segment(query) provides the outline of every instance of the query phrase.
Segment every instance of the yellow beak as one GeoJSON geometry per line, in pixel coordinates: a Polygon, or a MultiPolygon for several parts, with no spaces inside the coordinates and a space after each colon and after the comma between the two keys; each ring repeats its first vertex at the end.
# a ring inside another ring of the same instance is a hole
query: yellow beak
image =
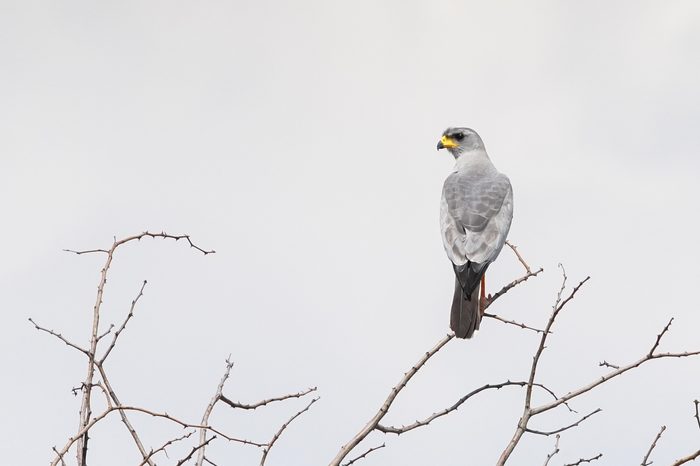
{"type": "Polygon", "coordinates": [[[437,149],[439,150],[443,148],[453,148],[458,146],[457,142],[450,138],[444,135],[443,135],[437,145],[437,149]]]}

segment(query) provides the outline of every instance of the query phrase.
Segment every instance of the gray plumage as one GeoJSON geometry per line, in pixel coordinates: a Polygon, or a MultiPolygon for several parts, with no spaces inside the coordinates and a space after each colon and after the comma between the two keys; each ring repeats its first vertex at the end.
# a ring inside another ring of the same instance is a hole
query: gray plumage
{"type": "Polygon", "coordinates": [[[447,128],[437,148],[447,148],[456,159],[454,171],[446,179],[443,188],[440,215],[441,230],[444,248],[453,265],[456,276],[450,323],[458,338],[470,338],[479,327],[481,316],[479,301],[479,284],[490,263],[496,259],[506,240],[513,214],[513,200],[511,184],[507,176],[497,171],[487,155],[483,142],[474,130],[467,128],[447,128]]]}

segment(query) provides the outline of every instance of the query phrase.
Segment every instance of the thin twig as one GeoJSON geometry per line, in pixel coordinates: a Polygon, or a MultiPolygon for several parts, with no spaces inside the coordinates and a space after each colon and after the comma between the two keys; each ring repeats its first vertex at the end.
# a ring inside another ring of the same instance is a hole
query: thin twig
{"type": "Polygon", "coordinates": [[[182,460],[178,461],[177,466],[180,466],[191,459],[195,452],[200,452],[212,441],[217,438],[216,434],[197,446],[192,448],[191,452],[184,458],[182,460]]]}
{"type": "Polygon", "coordinates": [[[64,460],[63,459],[63,455],[60,454],[55,446],[53,446],[52,449],[58,456],[60,459],[61,466],[66,466],[66,464],[64,460]]]}
{"type": "MultiPolygon", "coordinates": [[[[209,417],[215,405],[219,400],[221,398],[223,389],[226,382],[230,375],[231,368],[233,367],[233,363],[230,359],[230,355],[226,360],[226,364],[224,373],[219,383],[215,394],[210,401],[206,408],[201,421],[200,425],[207,426],[209,422],[209,417]]],[[[204,460],[206,443],[208,443],[206,439],[207,429],[203,428],[200,431],[199,439],[201,447],[199,450],[196,463],[196,466],[202,466],[204,460]]]]}
{"type": "Polygon", "coordinates": [[[44,328],[40,326],[30,317],[28,319],[34,326],[37,330],[45,332],[57,338],[63,342],[67,345],[77,350],[86,355],[89,355],[88,350],[85,349],[71,342],[64,337],[59,333],[55,332],[52,330],[44,328]]]}
{"type": "Polygon", "coordinates": [[[415,421],[414,423],[400,427],[390,426],[386,426],[380,423],[376,424],[376,430],[385,433],[390,433],[399,435],[409,431],[429,424],[433,421],[458,409],[462,404],[475,395],[484,391],[494,389],[498,390],[507,386],[518,386],[523,387],[528,383],[523,381],[519,382],[506,381],[498,384],[487,384],[478,388],[463,396],[459,400],[449,407],[441,411],[435,413],[421,421],[415,421]]]}
{"type": "Polygon", "coordinates": [[[664,328],[657,336],[656,340],[648,354],[651,356],[657,348],[659,345],[661,340],[664,335],[669,329],[674,319],[673,317],[672,317],[664,328]]]}
{"type": "MultiPolygon", "coordinates": [[[[397,396],[400,392],[425,363],[451,340],[454,338],[454,333],[450,333],[441,339],[432,349],[427,352],[406,372],[397,385],[392,388],[388,396],[377,412],[353,438],[341,447],[339,451],[328,466],[339,466],[348,454],[364,439],[373,431],[377,429],[381,420],[386,414],[397,396]]],[[[486,301],[483,309],[485,310],[499,298],[505,294],[511,289],[543,271],[541,268],[535,272],[528,272],[523,276],[504,286],[497,292],[493,296],[489,295],[486,301]]],[[[381,427],[389,429],[386,425],[381,427]]]]}
{"type": "Polygon", "coordinates": [[[144,459],[138,466],[145,466],[153,456],[162,451],[165,452],[167,447],[174,443],[181,441],[188,438],[195,433],[195,431],[191,431],[185,434],[180,437],[166,441],[163,445],[156,449],[152,449],[144,459]]]}
{"type": "MultiPolygon", "coordinates": [[[[144,461],[151,466],[156,466],[152,461],[148,459],[148,455],[138,434],[128,418],[126,411],[119,410],[119,414],[123,424],[124,424],[135,443],[144,461]]],[[[96,362],[96,366],[100,374],[103,383],[108,393],[108,399],[111,399],[117,407],[121,407],[122,405],[110,383],[104,368],[102,362],[96,362]]],[[[109,407],[111,408],[113,404],[109,403],[109,407]]]]}
{"type": "Polygon", "coordinates": [[[584,463],[590,463],[599,459],[604,455],[600,452],[599,454],[593,457],[589,458],[581,458],[575,462],[573,463],[568,463],[563,466],[578,466],[584,463]]]}
{"type": "Polygon", "coordinates": [[[486,304],[485,308],[498,298],[507,292],[511,289],[523,282],[527,281],[529,278],[534,277],[543,272],[544,268],[540,268],[534,272],[529,272],[525,275],[519,278],[504,286],[497,292],[493,295],[489,295],[486,299],[486,304]]]}
{"type": "Polygon", "coordinates": [[[550,454],[548,454],[543,466],[548,466],[548,465],[550,461],[554,456],[560,452],[559,445],[560,437],[557,433],[556,437],[554,449],[550,454]]]}
{"type": "Polygon", "coordinates": [[[604,360],[605,361],[603,361],[599,363],[599,367],[606,367],[614,369],[618,369],[621,368],[617,365],[611,364],[604,360]]]}
{"type": "MultiPolygon", "coordinates": [[[[531,403],[537,368],[540,358],[546,347],[546,341],[552,327],[557,316],[570,300],[572,300],[578,291],[591,277],[587,277],[583,280],[574,288],[566,299],[562,300],[562,296],[567,282],[567,276],[564,267],[560,264],[562,272],[562,283],[557,295],[556,301],[552,307],[552,313],[542,334],[539,345],[534,355],[527,386],[524,403],[523,413],[519,421],[515,432],[512,438],[499,458],[496,466],[503,466],[512,453],[527,429],[530,418],[536,414],[534,409],[531,408],[531,403]]],[[[558,403],[557,406],[568,401],[561,398],[550,403],[558,403]]]]}
{"type": "Polygon", "coordinates": [[[349,461],[343,464],[343,466],[349,466],[360,460],[364,458],[371,453],[375,451],[385,447],[385,443],[382,444],[378,446],[369,448],[369,449],[360,455],[349,461]]]}
{"type": "Polygon", "coordinates": [[[347,455],[351,451],[371,432],[375,429],[381,420],[386,414],[396,397],[416,373],[424,366],[427,361],[451,340],[455,337],[454,333],[450,333],[443,337],[431,350],[427,351],[409,371],[405,373],[399,382],[391,390],[388,396],[377,412],[370,420],[349,442],[342,446],[335,458],[331,461],[330,466],[338,466],[347,455]]]}
{"type": "Polygon", "coordinates": [[[515,254],[520,263],[523,265],[525,269],[528,274],[532,272],[529,266],[519,253],[516,246],[512,244],[508,241],[506,239],[506,243],[511,249],[515,254]]]}
{"type": "Polygon", "coordinates": [[[147,284],[147,280],[144,280],[138,293],[136,297],[132,300],[129,312],[126,317],[119,329],[114,333],[112,340],[109,346],[104,353],[102,357],[99,361],[100,364],[103,364],[115,346],[119,336],[125,328],[127,324],[134,314],[135,307],[139,300],[143,296],[143,292],[147,284]]]}
{"type": "MultiPolygon", "coordinates": [[[[87,352],[88,360],[87,370],[79,415],[79,432],[84,432],[78,440],[77,454],[77,466],[83,466],[87,465],[88,437],[86,428],[91,422],[92,413],[91,408],[91,392],[93,385],[93,379],[95,370],[97,345],[101,337],[99,332],[100,316],[100,311],[103,300],[104,292],[107,281],[107,275],[118,247],[132,241],[138,241],[145,237],[179,240],[186,239],[191,248],[195,248],[206,255],[215,252],[205,250],[194,244],[188,235],[171,235],[164,232],[158,233],[152,233],[147,231],[140,234],[127,237],[120,240],[115,238],[110,250],[98,249],[93,249],[81,251],[67,250],[78,255],[97,252],[106,253],[107,258],[100,272],[100,276],[95,303],[93,307],[93,317],[91,327],[90,347],[87,352]]],[[[100,361],[104,361],[105,355],[100,361]]],[[[107,352],[111,351],[112,345],[107,352]]]]}
{"type": "Polygon", "coordinates": [[[318,397],[313,399],[301,410],[295,414],[287,421],[283,424],[263,450],[263,452],[260,463],[260,466],[264,466],[265,462],[270,451],[276,442],[280,437],[286,428],[298,417],[309,409],[319,399],[318,397]]]}
{"type": "Polygon", "coordinates": [[[548,436],[555,434],[557,434],[577,426],[588,418],[592,416],[597,413],[603,411],[599,408],[586,415],[574,423],[562,428],[557,429],[552,431],[543,431],[527,428],[525,430],[526,432],[535,434],[539,435],[548,436]]]}
{"type": "Polygon", "coordinates": [[[259,448],[266,447],[267,443],[261,443],[229,436],[219,430],[209,426],[185,422],[166,413],[160,413],[134,406],[114,406],[107,409],[97,416],[92,418],[90,422],[67,441],[62,450],[60,450],[56,458],[52,461],[51,466],[56,466],[63,456],[77,440],[88,432],[96,424],[101,421],[114,411],[132,411],[144,413],[154,417],[166,419],[179,425],[185,428],[199,429],[204,428],[231,442],[254,446],[259,448]]]}
{"type": "Polygon", "coordinates": [[[699,457],[700,457],[700,450],[697,450],[697,451],[674,462],[671,466],[679,466],[688,462],[693,461],[699,457]]]}
{"type": "Polygon", "coordinates": [[[312,387],[300,392],[274,397],[250,404],[246,404],[232,401],[224,395],[220,395],[220,400],[233,408],[237,408],[247,410],[253,410],[271,403],[285,400],[293,398],[299,398],[317,390],[317,387],[312,387]]]}
{"type": "Polygon", "coordinates": [[[694,418],[695,416],[698,426],[699,430],[700,428],[700,416],[699,409],[700,401],[698,400],[694,400],[695,409],[695,413],[694,418]]]}
{"type": "MultiPolygon", "coordinates": [[[[655,437],[650,447],[647,452],[642,461],[641,466],[647,466],[651,465],[654,461],[648,461],[652,452],[653,451],[666,428],[666,426],[662,425],[659,432],[655,437]]],[[[658,345],[658,339],[655,346],[658,345]]]]}
{"type": "Polygon", "coordinates": [[[494,319],[510,325],[516,326],[520,328],[529,330],[533,331],[537,333],[542,333],[543,331],[542,329],[534,328],[522,323],[511,320],[506,319],[495,314],[488,313],[484,313],[482,317],[492,318],[494,319]]]}
{"type": "Polygon", "coordinates": [[[99,342],[101,340],[106,336],[111,333],[112,329],[114,328],[114,324],[110,324],[109,328],[107,330],[97,337],[97,341],[99,342]]]}

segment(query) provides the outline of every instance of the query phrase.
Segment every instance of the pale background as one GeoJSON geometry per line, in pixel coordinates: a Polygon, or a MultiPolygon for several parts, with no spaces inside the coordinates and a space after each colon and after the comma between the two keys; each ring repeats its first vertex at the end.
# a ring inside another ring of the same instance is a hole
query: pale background
{"type": "MultiPolygon", "coordinates": [[[[85,345],[102,256],[69,256],[62,248],[108,247],[112,239],[150,229],[189,234],[216,255],[204,257],[180,243],[146,240],[119,250],[105,296],[104,323],[120,323],[143,278],[150,280],[144,298],[107,367],[121,400],[197,421],[215,388],[229,352],[236,363],[225,394],[245,402],[317,385],[322,399],[284,434],[267,461],[271,465],[323,465],[372,415],[401,375],[447,331],[453,276],[439,239],[438,210],[441,186],[453,163],[448,153],[434,151],[443,128],[460,124],[479,130],[497,167],[510,176],[515,192],[515,217],[510,236],[533,266],[544,266],[545,274],[497,301],[494,312],[542,326],[561,278],[556,263],[565,263],[572,284],[589,274],[592,280],[561,317],[541,364],[540,380],[562,394],[604,373],[598,362],[626,363],[643,355],[670,316],[677,317],[662,349],[698,349],[698,198],[700,99],[700,7],[696,1],[489,2],[169,1],[1,1],[0,6],[0,191],[3,201],[0,352],[0,463],[10,465],[43,465],[76,429],[79,400],[69,393],[84,377],[84,362],[78,353],[30,326],[27,316],[85,345]]],[[[692,416],[692,400],[700,397],[700,360],[655,361],[573,403],[582,414],[599,406],[605,411],[563,435],[555,465],[604,452],[600,465],[639,464],[661,424],[669,426],[652,459],[661,466],[698,448],[700,433],[692,416]]],[[[487,320],[475,340],[450,342],[402,393],[386,420],[390,425],[411,422],[444,407],[480,384],[525,378],[537,341],[533,334],[487,320]]],[[[492,465],[511,436],[521,412],[522,390],[507,389],[480,396],[430,426],[399,437],[372,436],[366,447],[387,441],[388,447],[365,459],[363,465],[492,465]]],[[[298,401],[249,414],[218,408],[211,421],[231,433],[264,442],[304,402],[298,401]]],[[[138,454],[116,416],[93,432],[92,465],[133,465],[138,454]]],[[[209,451],[217,464],[258,464],[259,451],[217,441],[209,451]]],[[[508,464],[542,464],[554,440],[527,436],[508,464]]],[[[150,448],[181,431],[160,421],[131,415],[150,448]]],[[[522,273],[512,254],[507,249],[489,271],[489,292],[522,273]]],[[[564,411],[534,419],[534,428],[552,429],[575,420],[564,411]]]]}

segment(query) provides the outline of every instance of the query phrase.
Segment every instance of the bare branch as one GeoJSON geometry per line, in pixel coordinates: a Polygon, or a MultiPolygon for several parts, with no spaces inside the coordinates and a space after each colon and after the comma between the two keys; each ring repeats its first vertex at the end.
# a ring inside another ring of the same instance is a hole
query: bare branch
{"type": "Polygon", "coordinates": [[[543,466],[548,466],[548,465],[550,461],[554,456],[560,452],[559,445],[560,437],[557,433],[556,437],[554,449],[550,454],[548,454],[543,466]]]}
{"type": "Polygon", "coordinates": [[[274,402],[295,398],[299,398],[317,390],[317,387],[312,387],[297,393],[283,395],[267,399],[251,404],[245,404],[233,401],[223,395],[220,396],[220,400],[233,408],[237,408],[247,410],[254,410],[258,408],[274,402]]]}
{"type": "Polygon", "coordinates": [[[109,328],[107,330],[97,337],[97,340],[98,342],[106,336],[111,333],[112,329],[114,328],[114,324],[110,324],[109,328]]]}
{"type": "Polygon", "coordinates": [[[319,400],[319,397],[313,399],[301,410],[292,416],[289,420],[285,422],[275,434],[271,440],[263,450],[263,453],[261,459],[260,466],[264,466],[267,456],[277,440],[278,440],[286,428],[299,416],[308,410],[315,402],[319,400]]]}
{"type": "MultiPolygon", "coordinates": [[[[201,425],[207,426],[209,422],[208,420],[215,405],[221,398],[223,388],[230,375],[231,368],[233,367],[233,363],[230,359],[230,354],[226,361],[226,365],[224,373],[219,383],[215,394],[210,401],[206,408],[201,421],[201,425]]],[[[205,454],[205,449],[207,442],[206,437],[207,429],[203,428],[200,431],[199,439],[201,447],[199,451],[196,463],[196,466],[202,466],[205,454]]]]}
{"type": "Polygon", "coordinates": [[[484,391],[492,389],[498,390],[501,388],[508,386],[518,386],[522,387],[528,384],[524,381],[518,382],[506,381],[498,384],[487,384],[476,389],[461,398],[451,406],[441,411],[435,413],[421,421],[416,421],[413,423],[402,427],[386,426],[379,423],[376,426],[376,430],[385,433],[390,433],[399,435],[409,431],[429,424],[434,420],[446,415],[456,410],[466,401],[475,395],[484,391]]]}
{"type": "Polygon", "coordinates": [[[519,278],[504,286],[497,292],[493,295],[489,295],[486,299],[486,304],[484,309],[488,307],[491,303],[501,296],[508,292],[508,291],[521,283],[526,281],[530,278],[536,276],[544,270],[543,268],[539,268],[536,272],[529,272],[525,275],[519,278]]]}
{"type": "MultiPolygon", "coordinates": [[[[134,441],[144,461],[151,466],[156,466],[153,462],[148,459],[149,456],[146,451],[135,429],[129,420],[125,411],[119,409],[120,418],[134,441]]],[[[96,362],[96,367],[97,367],[105,387],[109,395],[107,400],[111,399],[117,407],[121,407],[122,405],[111,385],[107,377],[106,372],[101,362],[96,362]]],[[[109,403],[109,407],[111,408],[113,404],[109,403]]]]}
{"type": "Polygon", "coordinates": [[[371,432],[375,429],[381,420],[386,414],[397,396],[410,380],[423,366],[427,361],[451,340],[455,337],[453,332],[443,337],[432,349],[425,353],[411,369],[407,372],[403,376],[396,386],[392,388],[387,398],[378,411],[362,429],[347,443],[342,447],[334,459],[331,461],[330,466],[338,466],[347,455],[351,451],[371,432]]]}
{"type": "Polygon", "coordinates": [[[494,319],[510,325],[516,326],[520,328],[529,330],[533,331],[537,333],[543,333],[543,330],[528,326],[522,323],[506,319],[495,314],[487,313],[483,313],[483,317],[493,318],[494,319]]]}
{"type": "Polygon", "coordinates": [[[52,449],[58,456],[58,457],[60,460],[60,462],[61,466],[66,466],[66,464],[64,460],[63,459],[63,455],[59,453],[59,452],[55,446],[53,446],[52,449]]]}
{"type": "Polygon", "coordinates": [[[557,434],[577,426],[590,417],[597,413],[603,411],[599,408],[598,408],[580,419],[576,422],[565,427],[551,431],[541,431],[528,428],[524,428],[526,432],[535,434],[539,435],[548,436],[555,434],[557,434]]]}
{"type": "MultiPolygon", "coordinates": [[[[641,466],[647,466],[651,465],[654,461],[648,461],[651,454],[658,442],[666,428],[666,426],[661,426],[661,429],[655,437],[650,447],[647,452],[642,461],[641,466]]],[[[657,344],[658,346],[658,339],[657,344]]]]}
{"type": "MultiPolygon", "coordinates": [[[[587,277],[578,284],[571,292],[567,298],[562,301],[562,295],[566,285],[567,277],[564,267],[560,264],[562,271],[562,284],[558,292],[556,300],[553,306],[552,313],[541,337],[540,343],[534,355],[527,386],[524,403],[523,413],[518,423],[515,433],[498,460],[497,465],[500,466],[504,465],[526,431],[530,418],[536,414],[534,409],[531,408],[532,395],[538,363],[545,348],[546,340],[557,316],[570,300],[574,298],[579,289],[591,278],[587,277]]],[[[567,401],[561,398],[550,403],[558,403],[557,406],[567,401]]]]}
{"type": "Polygon", "coordinates": [[[349,466],[358,461],[364,458],[368,455],[374,451],[378,450],[385,447],[385,443],[382,444],[376,447],[372,447],[360,455],[349,461],[343,464],[343,466],[349,466]]]}
{"type": "Polygon", "coordinates": [[[700,450],[697,450],[697,451],[674,462],[671,466],[679,466],[694,460],[700,457],[700,450]]]}
{"type": "MultiPolygon", "coordinates": [[[[345,457],[365,438],[374,430],[378,428],[380,422],[386,414],[397,396],[400,392],[424,364],[435,354],[451,340],[455,337],[453,332],[444,337],[430,350],[424,354],[414,366],[408,371],[404,375],[397,385],[392,388],[387,398],[377,412],[353,438],[342,447],[330,464],[330,466],[339,466],[345,457]]],[[[530,278],[537,275],[544,270],[541,268],[534,272],[529,272],[521,278],[517,279],[501,288],[497,293],[487,298],[483,309],[486,309],[501,296],[508,292],[511,289],[530,278]]],[[[418,425],[412,428],[420,427],[420,421],[416,421],[418,425]]],[[[383,429],[391,429],[390,427],[382,426],[383,429]]],[[[433,420],[429,418],[428,422],[433,420]]],[[[401,428],[392,428],[396,430],[401,428]]]]}
{"type": "Polygon", "coordinates": [[[652,356],[654,352],[657,348],[660,343],[661,340],[664,335],[669,329],[674,319],[672,317],[662,331],[658,334],[655,342],[648,354],[650,356],[652,356]]]}
{"type": "Polygon", "coordinates": [[[609,373],[597,379],[593,382],[585,386],[568,393],[557,400],[551,402],[532,409],[532,416],[549,410],[555,407],[595,388],[613,378],[618,376],[647,362],[655,359],[672,358],[680,358],[700,355],[700,351],[692,351],[694,352],[670,353],[657,353],[651,356],[646,355],[641,359],[619,369],[609,373]]]}
{"type": "Polygon", "coordinates": [[[77,350],[86,355],[90,355],[87,350],[71,342],[64,337],[59,333],[57,333],[52,330],[44,328],[40,326],[30,317],[28,319],[34,326],[37,330],[45,332],[57,338],[63,342],[67,345],[77,350]]]}
{"type": "Polygon", "coordinates": [[[153,456],[162,451],[165,452],[167,447],[175,443],[183,440],[188,438],[196,432],[191,430],[190,432],[174,439],[169,440],[161,446],[153,451],[153,448],[139,465],[140,466],[145,466],[153,456]]]}
{"type": "MultiPolygon", "coordinates": [[[[100,364],[103,364],[115,346],[118,338],[121,333],[125,328],[128,322],[133,316],[134,311],[135,307],[139,300],[143,296],[143,292],[147,284],[147,280],[144,280],[138,293],[134,300],[132,300],[129,312],[126,317],[124,321],[118,330],[114,333],[112,341],[100,360],[99,361],[100,364]]],[[[110,329],[113,327],[111,325],[110,329]]]]}
{"type": "Polygon", "coordinates": [[[605,361],[600,362],[599,365],[601,367],[608,367],[613,369],[617,369],[621,368],[617,365],[614,365],[604,360],[605,361]]]}
{"type": "MultiPolygon", "coordinates": [[[[87,462],[88,437],[86,428],[89,424],[92,415],[91,406],[91,392],[95,370],[97,345],[101,337],[99,333],[100,315],[100,309],[103,302],[103,297],[107,279],[107,275],[116,251],[119,246],[135,240],[139,240],[145,237],[179,240],[186,239],[190,246],[206,255],[215,252],[205,250],[194,244],[188,235],[170,235],[164,232],[158,233],[152,233],[147,231],[140,234],[131,236],[120,240],[115,240],[109,250],[95,249],[81,251],[69,250],[77,255],[97,252],[107,253],[107,258],[100,272],[100,276],[95,303],[93,307],[93,314],[90,343],[90,347],[87,353],[88,357],[88,364],[81,404],[80,413],[79,431],[84,431],[83,436],[78,440],[77,457],[77,466],[85,466],[87,462]]],[[[106,354],[100,362],[104,361],[116,341],[116,333],[112,344],[108,349],[106,354]]]]}
{"type": "Polygon", "coordinates": [[[182,460],[178,461],[177,466],[180,466],[191,459],[195,452],[199,451],[200,452],[212,441],[217,438],[216,434],[197,446],[192,448],[191,452],[184,458],[182,460]]]}
{"type": "MultiPolygon", "coordinates": [[[[671,465],[673,466],[679,466],[686,463],[694,460],[700,457],[700,450],[693,453],[678,460],[671,465]]],[[[699,410],[700,400],[694,400],[695,413],[693,417],[697,420],[698,428],[700,428],[700,415],[699,410]]]]}
{"type": "Polygon", "coordinates": [[[578,466],[584,463],[590,463],[599,459],[604,455],[600,452],[599,454],[593,457],[589,458],[581,458],[575,462],[573,463],[569,463],[563,466],[578,466]]]}
{"type": "Polygon", "coordinates": [[[506,243],[511,249],[515,254],[520,263],[522,264],[528,274],[532,272],[529,266],[519,253],[516,246],[512,244],[508,241],[506,239],[506,243]]]}
{"type": "Polygon", "coordinates": [[[219,430],[210,426],[206,426],[186,422],[172,416],[167,413],[160,413],[134,406],[114,406],[107,409],[94,418],[73,437],[69,438],[65,446],[59,452],[56,458],[52,461],[51,466],[56,466],[61,459],[75,442],[81,437],[88,433],[93,426],[104,419],[111,413],[115,411],[133,411],[143,413],[151,416],[168,420],[185,428],[200,429],[204,428],[229,441],[237,443],[259,447],[266,447],[267,444],[229,436],[219,430]]]}
{"type": "Polygon", "coordinates": [[[107,253],[108,255],[109,251],[107,250],[101,249],[81,250],[80,251],[76,250],[67,249],[63,249],[64,253],[65,252],[73,253],[78,255],[94,253],[107,253]]]}

